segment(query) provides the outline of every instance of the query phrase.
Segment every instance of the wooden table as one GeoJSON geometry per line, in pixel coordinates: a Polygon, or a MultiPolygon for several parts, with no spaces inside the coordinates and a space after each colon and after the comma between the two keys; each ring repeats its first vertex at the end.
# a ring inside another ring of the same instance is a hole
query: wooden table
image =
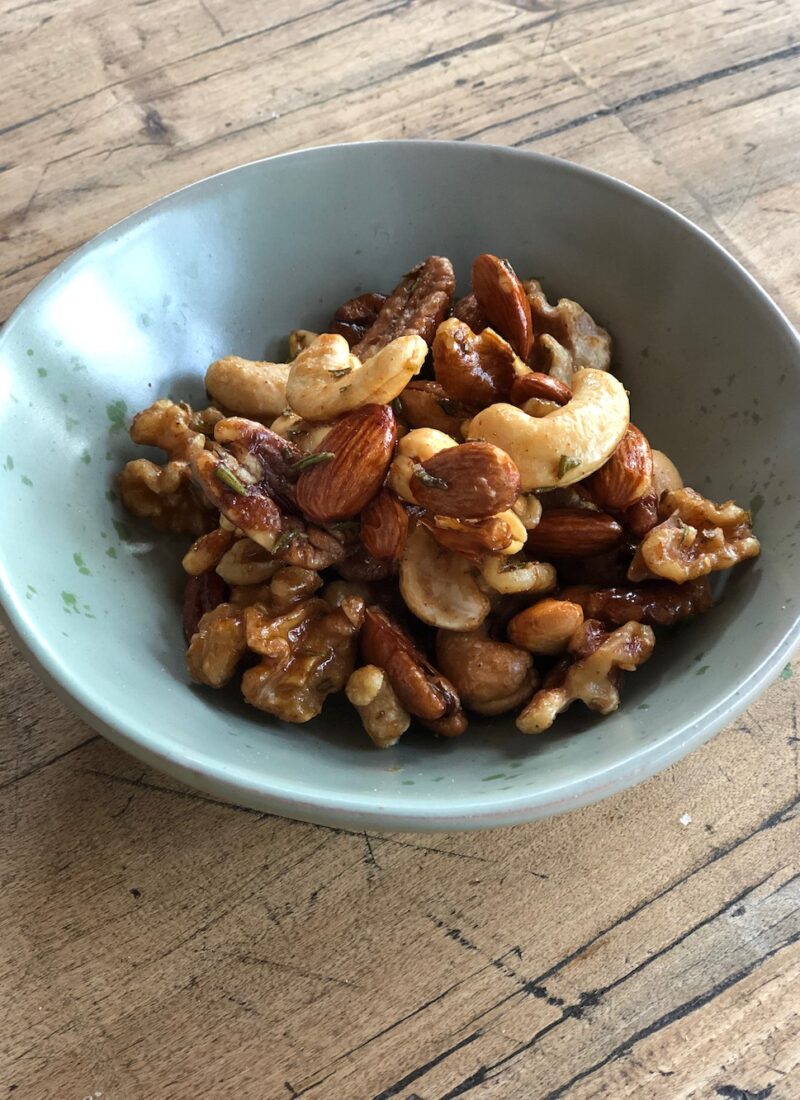
{"type": "MultiPolygon", "coordinates": [[[[4,636],[0,640],[0,883],[0,1095],[20,1100],[266,1098],[443,1100],[456,1097],[784,1100],[800,1097],[799,677],[787,672],[743,718],[692,757],[626,794],[557,820],[480,835],[370,835],[286,821],[215,802],[143,767],[98,737],[47,694],[4,636]]],[[[748,266],[795,320],[800,314],[800,53],[797,0],[518,0],[157,0],[2,0],[0,122],[0,320],[49,269],[94,232],[166,191],[242,161],[309,144],[379,137],[457,138],[537,149],[608,171],[668,201],[707,229],[748,266]]]]}

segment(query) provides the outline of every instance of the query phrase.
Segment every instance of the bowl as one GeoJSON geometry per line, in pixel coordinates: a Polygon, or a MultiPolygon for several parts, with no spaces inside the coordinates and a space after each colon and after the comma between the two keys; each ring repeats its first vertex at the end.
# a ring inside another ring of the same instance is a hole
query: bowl
{"type": "Polygon", "coordinates": [[[49,686],[101,733],[139,758],[213,795],[259,809],[329,825],[414,830],[473,828],[526,821],[580,806],[632,785],[687,753],[737,716],[784,666],[800,632],[796,596],[800,589],[797,416],[800,408],[800,344],[787,319],[739,264],[700,229],[652,198],[607,176],[534,153],[460,143],[380,142],[313,149],[248,164],[198,182],[149,206],[89,242],[48,276],[13,314],[0,337],[0,496],[5,521],[0,532],[0,593],[8,625],[49,686]],[[549,296],[579,300],[615,337],[615,368],[630,391],[635,422],[677,462],[687,482],[718,501],[733,497],[752,510],[763,556],[728,575],[714,612],[660,640],[649,664],[626,678],[621,709],[605,719],[573,706],[550,736],[524,737],[509,718],[475,721],[462,739],[449,740],[411,731],[392,751],[373,750],[347,702],[331,700],[319,720],[293,727],[243,705],[235,691],[220,693],[188,685],[180,627],[181,553],[188,540],[160,537],[122,512],[114,492],[116,472],[136,452],[125,431],[132,414],[163,394],[202,403],[204,367],[229,352],[252,358],[279,356],[286,333],[294,327],[320,328],[339,303],[362,290],[391,288],[401,273],[432,252],[450,256],[463,287],[473,258],[484,250],[508,256],[520,274],[541,277],[549,296]]]}

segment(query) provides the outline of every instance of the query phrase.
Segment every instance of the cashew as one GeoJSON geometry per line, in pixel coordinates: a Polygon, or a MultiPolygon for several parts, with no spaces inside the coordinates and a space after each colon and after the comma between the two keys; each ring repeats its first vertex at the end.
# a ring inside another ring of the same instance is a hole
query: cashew
{"type": "Polygon", "coordinates": [[[400,498],[411,504],[417,503],[410,487],[410,481],[415,463],[423,462],[442,451],[458,445],[456,440],[445,433],[433,428],[419,428],[409,432],[399,441],[395,457],[392,463],[388,477],[388,485],[400,498]]]}
{"type": "Polygon", "coordinates": [[[345,690],[348,699],[357,710],[366,731],[376,746],[386,748],[394,746],[410,724],[410,715],[401,705],[384,671],[374,665],[366,665],[354,671],[348,679],[345,690]]]}
{"type": "Polygon", "coordinates": [[[664,492],[683,488],[684,482],[677,468],[667,455],[660,451],[652,448],[653,470],[653,486],[659,499],[664,492]]]}
{"type": "Polygon", "coordinates": [[[622,438],[629,423],[629,406],[627,394],[620,382],[608,372],[588,368],[576,373],[572,381],[573,399],[542,418],[534,418],[512,405],[501,403],[495,404],[479,412],[471,423],[470,436],[487,440],[506,451],[519,468],[523,491],[569,485],[595,471],[608,459],[622,438]]]}
{"type": "Polygon", "coordinates": [[[543,418],[562,406],[554,401],[537,397],[531,397],[520,406],[521,410],[534,418],[543,418]]]}
{"type": "Polygon", "coordinates": [[[309,347],[317,338],[319,334],[308,330],[300,329],[295,329],[288,335],[288,349],[290,361],[295,359],[299,353],[309,347]]]}
{"type": "Polygon", "coordinates": [[[494,591],[503,594],[545,594],[556,587],[556,570],[550,563],[533,561],[527,562],[509,562],[505,557],[498,555],[491,555],[484,560],[481,567],[481,575],[486,585],[494,591]]]}
{"type": "Polygon", "coordinates": [[[213,363],[208,367],[205,380],[206,388],[211,396],[228,411],[238,415],[259,420],[270,420],[279,415],[286,406],[286,389],[290,368],[288,364],[252,361],[235,356],[228,356],[213,363]]]}
{"type": "Polygon", "coordinates": [[[456,631],[468,631],[477,628],[490,612],[490,601],[479,586],[472,567],[467,558],[442,548],[422,525],[418,525],[409,538],[400,567],[400,591],[409,609],[422,621],[433,626],[456,631]]]}
{"type": "Polygon", "coordinates": [[[299,354],[290,367],[286,392],[287,401],[292,410],[305,419],[313,421],[326,421],[369,403],[386,404],[396,398],[422,366],[428,351],[425,341],[417,334],[398,337],[363,363],[352,354],[344,337],[334,334],[322,334],[314,343],[299,354]]]}
{"type": "Polygon", "coordinates": [[[496,518],[501,520],[508,524],[512,537],[511,543],[500,552],[504,556],[509,556],[519,553],[525,545],[527,538],[527,531],[525,526],[518,514],[513,510],[508,509],[497,514],[496,518]]]}

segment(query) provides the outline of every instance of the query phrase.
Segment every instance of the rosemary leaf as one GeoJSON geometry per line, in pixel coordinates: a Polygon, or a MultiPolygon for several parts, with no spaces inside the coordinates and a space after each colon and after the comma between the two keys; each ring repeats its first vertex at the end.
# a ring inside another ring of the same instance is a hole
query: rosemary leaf
{"type": "Polygon", "coordinates": [[[233,472],[223,465],[220,465],[215,468],[215,476],[228,488],[238,495],[243,496],[247,496],[247,490],[245,486],[233,472]]]}
{"type": "Polygon", "coordinates": [[[560,479],[567,473],[572,470],[577,468],[582,464],[581,460],[564,454],[563,453],[560,457],[557,476],[560,479]]]}
{"type": "Polygon", "coordinates": [[[298,472],[331,460],[335,458],[335,453],[327,451],[315,452],[304,456],[293,463],[292,469],[298,472]]]}
{"type": "Polygon", "coordinates": [[[419,463],[413,463],[413,472],[426,487],[443,490],[447,490],[451,487],[446,480],[431,474],[419,463]]]}

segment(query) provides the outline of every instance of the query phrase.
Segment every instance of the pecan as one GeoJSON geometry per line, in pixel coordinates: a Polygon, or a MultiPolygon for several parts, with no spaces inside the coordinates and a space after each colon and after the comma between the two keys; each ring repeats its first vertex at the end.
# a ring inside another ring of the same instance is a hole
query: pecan
{"type": "Polygon", "coordinates": [[[543,512],[540,522],[529,534],[527,546],[528,551],[537,556],[546,558],[557,557],[583,557],[598,554],[613,547],[621,541],[624,533],[620,524],[609,515],[584,508],[551,508],[543,512]]]}
{"type": "Polygon", "coordinates": [[[240,417],[230,417],[219,421],[214,428],[214,439],[228,450],[242,467],[249,472],[251,480],[258,484],[261,490],[274,500],[280,509],[291,512],[297,512],[294,488],[296,477],[295,466],[303,457],[303,452],[291,441],[284,438],[257,422],[240,417]]]}
{"type": "Polygon", "coordinates": [[[627,574],[636,547],[625,538],[618,545],[605,552],[584,557],[565,557],[556,559],[559,579],[562,585],[591,585],[596,588],[613,586],[627,583],[627,574]]]}
{"type": "Polygon", "coordinates": [[[750,514],[730,500],[718,506],[689,487],[665,493],[659,505],[659,515],[668,517],[646,534],[635,555],[627,575],[632,582],[658,576],[678,583],[696,579],[711,572],[729,568],[741,561],[758,556],[760,549],[759,540],[753,535],[750,514]]]}
{"type": "Polygon", "coordinates": [[[624,525],[636,538],[641,539],[658,523],[658,495],[655,489],[651,488],[636,501],[622,512],[620,517],[624,525]]]}
{"type": "Polygon", "coordinates": [[[533,335],[530,305],[522,284],[508,261],[489,254],[483,254],[474,261],[472,269],[472,286],[479,307],[494,329],[507,340],[522,359],[527,360],[531,347],[533,335]]]}
{"type": "Polygon", "coordinates": [[[500,516],[493,516],[480,520],[460,520],[453,517],[424,515],[419,521],[442,547],[465,556],[475,561],[480,561],[488,554],[501,553],[509,547],[514,539],[514,534],[509,523],[500,516]]]}
{"type": "MultiPolygon", "coordinates": [[[[461,704],[454,686],[432,666],[401,627],[378,606],[367,607],[360,640],[364,660],[384,670],[401,705],[411,714],[427,722],[455,718],[461,714],[461,704]]],[[[446,728],[439,731],[446,734],[446,728]]]]}
{"type": "Polygon", "coordinates": [[[640,622],[653,626],[670,625],[706,612],[711,608],[713,601],[708,581],[706,577],[680,585],[665,581],[597,589],[590,586],[567,587],[561,591],[561,598],[579,604],[587,617],[615,625],[620,625],[629,622],[640,622]]]}
{"type": "Polygon", "coordinates": [[[557,406],[565,406],[572,398],[572,391],[570,387],[557,379],[539,371],[532,371],[516,377],[511,387],[510,400],[514,405],[521,406],[531,399],[536,399],[553,402],[557,406]]]}
{"type": "Polygon", "coordinates": [[[199,622],[205,614],[227,600],[228,594],[228,585],[214,573],[205,573],[200,575],[190,576],[187,580],[184,590],[182,617],[183,632],[187,644],[197,631],[199,622]]]}
{"type": "Polygon", "coordinates": [[[392,459],[396,440],[396,422],[390,406],[371,404],[349,413],[336,423],[318,449],[302,461],[310,465],[300,475],[296,488],[296,499],[305,514],[317,523],[330,523],[357,515],[377,493],[385,478],[392,459]],[[322,460],[314,463],[315,457],[322,460]]]}
{"type": "Polygon", "coordinates": [[[456,302],[453,308],[453,316],[466,323],[473,332],[477,334],[487,327],[488,323],[477,301],[476,294],[472,291],[456,302]]]}
{"type": "Polygon", "coordinates": [[[449,313],[455,284],[451,262],[444,257],[431,256],[406,274],[385,301],[373,323],[360,341],[353,346],[353,353],[363,362],[399,336],[417,334],[430,346],[439,325],[449,313]]]}
{"type": "Polygon", "coordinates": [[[260,663],[246,671],[242,679],[242,693],[248,703],[287,722],[305,722],[319,714],[327,696],[343,688],[354,668],[357,636],[364,617],[363,601],[351,597],[334,610],[323,600],[311,598],[298,604],[285,613],[276,616],[257,604],[244,610],[247,647],[262,657],[260,663]]]}
{"type": "Polygon", "coordinates": [[[411,429],[431,428],[455,437],[459,435],[462,423],[472,415],[472,411],[449,395],[438,381],[414,381],[408,383],[400,397],[403,419],[411,429]]]}
{"type": "Polygon", "coordinates": [[[378,293],[364,293],[348,300],[335,311],[333,318],[326,331],[343,336],[352,348],[363,339],[366,333],[376,320],[386,300],[386,296],[378,293]]]}
{"type": "Polygon", "coordinates": [[[528,653],[514,645],[492,640],[483,631],[457,632],[438,630],[436,642],[436,656],[443,673],[448,676],[459,693],[465,707],[481,715],[494,716],[512,709],[530,697],[538,682],[532,659],[528,653]]]}
{"type": "Polygon", "coordinates": [[[570,643],[572,658],[563,660],[549,675],[543,688],[534,694],[531,700],[517,718],[517,727],[525,734],[535,734],[550,728],[558,714],[580,699],[591,709],[605,715],[615,711],[619,705],[619,679],[621,670],[632,671],[647,660],[653,651],[655,637],[651,628],[636,622],[630,622],[607,634],[600,623],[588,619],[576,632],[570,643]]]}
{"type": "MultiPolygon", "coordinates": [[[[556,307],[549,304],[540,284],[535,280],[528,280],[523,285],[530,310],[538,345],[543,334],[551,336],[569,353],[572,367],[574,371],[589,367],[601,370],[609,370],[611,358],[611,339],[607,331],[597,325],[588,313],[577,303],[568,299],[560,299],[556,307]]],[[[539,350],[537,345],[530,365],[535,365],[539,350]]],[[[552,349],[547,353],[552,355],[552,349]]]]}
{"type": "Polygon", "coordinates": [[[490,443],[472,441],[442,451],[414,467],[410,483],[413,498],[425,509],[439,515],[447,515],[465,519],[483,519],[511,507],[519,494],[520,480],[518,469],[506,453],[490,443]]]}
{"type": "Polygon", "coordinates": [[[560,599],[546,598],[541,600],[514,616],[507,625],[507,633],[510,641],[534,654],[553,655],[564,652],[570,639],[583,622],[584,613],[579,603],[570,601],[569,597],[563,595],[560,599]]]}
{"type": "Polygon", "coordinates": [[[380,561],[398,561],[402,556],[407,541],[409,520],[407,512],[396,496],[389,489],[383,489],[367,506],[362,513],[360,533],[362,542],[369,555],[380,561]]]}
{"type": "Polygon", "coordinates": [[[586,479],[585,484],[593,499],[601,509],[616,512],[627,509],[641,499],[652,488],[653,472],[653,459],[649,442],[640,430],[630,423],[622,439],[608,460],[596,471],[586,479]]]}
{"type": "MultiPolygon", "coordinates": [[[[203,615],[191,637],[186,657],[187,667],[193,681],[219,689],[230,681],[246,651],[246,647],[242,609],[227,603],[221,603],[203,615]]],[[[199,578],[191,578],[188,584],[198,581],[204,582],[214,576],[209,574],[199,578]]]]}
{"type": "Polygon", "coordinates": [[[192,460],[192,470],[194,479],[207,498],[222,514],[232,526],[244,532],[255,541],[269,549],[274,545],[282,529],[283,521],[281,511],[272,499],[263,484],[253,482],[250,475],[236,463],[232,456],[223,457],[211,451],[203,451],[192,460]]]}
{"type": "Polygon", "coordinates": [[[519,361],[512,347],[490,327],[477,335],[463,322],[455,318],[451,318],[439,326],[432,347],[435,376],[450,398],[476,408],[483,408],[495,402],[508,399],[515,376],[515,367],[519,361]]]}

